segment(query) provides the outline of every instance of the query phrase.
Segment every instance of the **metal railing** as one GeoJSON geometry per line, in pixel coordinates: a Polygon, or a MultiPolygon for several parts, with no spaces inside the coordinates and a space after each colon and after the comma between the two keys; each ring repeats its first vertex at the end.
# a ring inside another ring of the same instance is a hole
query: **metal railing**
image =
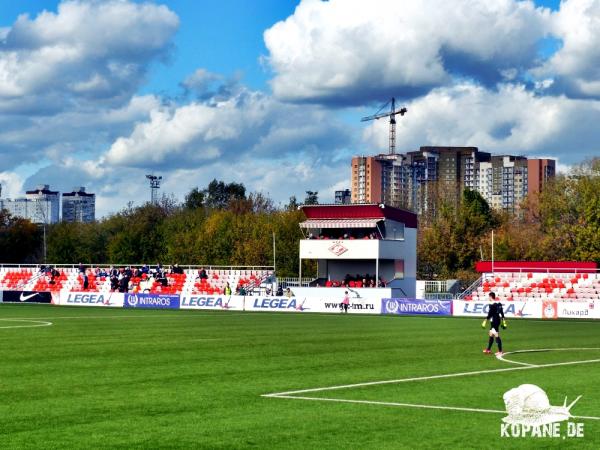
{"type": "Polygon", "coordinates": [[[483,276],[479,278],[468,287],[462,292],[455,297],[458,299],[462,299],[468,295],[472,294],[472,292],[478,288],[483,283],[483,279],[484,277],[483,276]]]}
{"type": "Polygon", "coordinates": [[[277,280],[278,285],[280,285],[284,288],[289,286],[290,287],[310,287],[310,283],[314,281],[314,278],[304,278],[300,279],[296,277],[278,277],[277,280]]]}

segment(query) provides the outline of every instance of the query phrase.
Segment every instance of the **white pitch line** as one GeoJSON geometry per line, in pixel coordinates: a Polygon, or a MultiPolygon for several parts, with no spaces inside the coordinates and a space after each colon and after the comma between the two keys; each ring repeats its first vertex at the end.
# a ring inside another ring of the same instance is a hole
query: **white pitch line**
{"type": "MultiPolygon", "coordinates": [[[[413,408],[445,410],[487,413],[497,413],[506,414],[506,411],[474,408],[434,405],[428,405],[405,403],[349,399],[309,397],[296,395],[297,394],[335,390],[378,385],[446,378],[483,374],[561,366],[593,363],[600,362],[600,359],[553,363],[534,365],[506,360],[499,356],[496,358],[502,361],[521,365],[515,367],[449,374],[380,381],[308,389],[260,395],[264,397],[316,401],[321,401],[345,403],[368,404],[384,406],[406,407],[413,408]]],[[[600,350],[600,348],[562,348],[560,349],[541,349],[521,350],[505,353],[508,354],[534,352],[555,351],[600,350]]],[[[600,420],[600,417],[588,416],[572,416],[573,418],[591,420],[600,420]]]]}
{"type": "Polygon", "coordinates": [[[492,369],[468,372],[464,372],[438,375],[417,377],[400,379],[377,381],[334,386],[306,389],[261,395],[264,397],[290,396],[296,394],[300,394],[312,392],[318,392],[354,388],[379,385],[405,383],[403,382],[422,381],[436,379],[441,379],[493,373],[498,373],[521,370],[527,370],[551,367],[585,364],[600,362],[600,359],[595,359],[591,360],[577,361],[554,363],[544,364],[532,366],[522,366],[497,369],[492,369]]]}
{"type": "MultiPolygon", "coordinates": [[[[416,408],[424,409],[445,410],[483,413],[502,414],[507,414],[507,412],[502,410],[497,410],[474,408],[436,405],[427,405],[406,403],[390,402],[363,400],[344,399],[334,398],[326,398],[298,396],[288,395],[290,396],[282,395],[278,396],[272,396],[272,398],[294,399],[298,400],[319,401],[360,404],[364,404],[384,406],[416,408]]],[[[581,419],[600,420],[600,417],[586,416],[572,416],[572,418],[581,419]]]]}
{"type": "Polygon", "coordinates": [[[537,365],[506,359],[505,356],[510,354],[531,353],[545,352],[556,351],[575,351],[596,350],[600,350],[600,348],[554,348],[550,349],[541,349],[519,350],[507,352],[500,356],[496,356],[497,359],[501,361],[520,365],[529,366],[537,366],[537,365]]]}
{"type": "Polygon", "coordinates": [[[25,322],[34,323],[34,325],[24,325],[4,326],[0,326],[0,329],[5,329],[26,328],[41,327],[50,326],[54,324],[51,322],[39,320],[21,319],[12,319],[4,318],[0,320],[0,321],[17,322],[25,322]]]}

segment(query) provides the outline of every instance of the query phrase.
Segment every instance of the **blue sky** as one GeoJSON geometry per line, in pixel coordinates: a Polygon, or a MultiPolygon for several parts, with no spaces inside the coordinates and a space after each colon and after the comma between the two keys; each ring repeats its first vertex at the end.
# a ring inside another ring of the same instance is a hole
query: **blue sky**
{"type": "Polygon", "coordinates": [[[217,2],[182,0],[21,0],[0,5],[0,80],[0,139],[0,180],[7,194],[14,196],[36,183],[47,182],[61,191],[82,184],[98,194],[100,215],[116,211],[130,200],[145,201],[144,172],[164,173],[164,191],[181,199],[190,188],[205,185],[214,177],[245,183],[250,190],[263,191],[283,203],[291,195],[302,196],[305,190],[320,190],[323,200],[332,200],[333,190],[349,186],[349,155],[386,151],[387,123],[359,123],[360,117],[373,112],[392,95],[410,111],[398,124],[398,151],[411,151],[421,145],[474,145],[485,151],[557,158],[563,168],[599,154],[597,125],[600,113],[600,52],[595,44],[600,36],[589,19],[600,16],[600,0],[535,1],[489,0],[450,3],[439,0],[423,0],[416,9],[406,2],[345,0],[317,1],[260,0],[255,2],[224,0],[217,2]],[[18,15],[30,14],[16,24],[18,15]]]}

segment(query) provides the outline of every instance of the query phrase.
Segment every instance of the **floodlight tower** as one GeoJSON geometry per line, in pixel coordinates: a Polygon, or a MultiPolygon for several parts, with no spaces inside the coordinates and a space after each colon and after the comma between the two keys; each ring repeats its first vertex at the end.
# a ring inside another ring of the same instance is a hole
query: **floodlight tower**
{"type": "Polygon", "coordinates": [[[160,188],[160,184],[162,179],[162,176],[156,176],[152,174],[148,175],[145,177],[149,180],[151,192],[151,203],[153,204],[157,204],[158,202],[158,189],[160,188]]]}

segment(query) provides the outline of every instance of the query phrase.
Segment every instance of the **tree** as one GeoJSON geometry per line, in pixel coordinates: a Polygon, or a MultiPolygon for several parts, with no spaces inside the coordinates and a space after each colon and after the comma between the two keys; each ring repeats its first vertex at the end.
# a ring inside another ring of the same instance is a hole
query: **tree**
{"type": "Polygon", "coordinates": [[[203,191],[204,195],[204,203],[207,207],[215,209],[225,209],[231,200],[241,200],[246,198],[246,189],[243,184],[234,182],[226,184],[222,181],[218,181],[214,178],[209,184],[207,188],[203,191]]]}
{"type": "Polygon", "coordinates": [[[2,262],[11,263],[30,263],[36,261],[42,243],[41,234],[39,228],[28,220],[18,217],[13,217],[7,210],[0,210],[0,255],[2,255],[2,262]]]}
{"type": "Polygon", "coordinates": [[[196,209],[204,207],[205,197],[205,192],[200,190],[197,186],[185,196],[184,207],[188,209],[196,209]]]}
{"type": "Polygon", "coordinates": [[[306,191],[306,196],[304,202],[305,205],[317,205],[319,204],[318,199],[318,191],[306,191]]]}
{"type": "Polygon", "coordinates": [[[421,226],[418,242],[418,271],[420,276],[426,279],[444,278],[453,278],[461,273],[461,278],[465,278],[465,274],[472,273],[475,279],[474,268],[475,262],[480,259],[481,249],[491,230],[499,224],[500,220],[480,194],[470,190],[465,190],[458,208],[452,199],[439,198],[436,202],[436,214],[429,220],[433,222],[421,226]]]}
{"type": "Polygon", "coordinates": [[[285,206],[285,210],[290,211],[294,211],[298,209],[299,205],[296,196],[292,195],[289,199],[289,201],[287,205],[285,206]]]}

